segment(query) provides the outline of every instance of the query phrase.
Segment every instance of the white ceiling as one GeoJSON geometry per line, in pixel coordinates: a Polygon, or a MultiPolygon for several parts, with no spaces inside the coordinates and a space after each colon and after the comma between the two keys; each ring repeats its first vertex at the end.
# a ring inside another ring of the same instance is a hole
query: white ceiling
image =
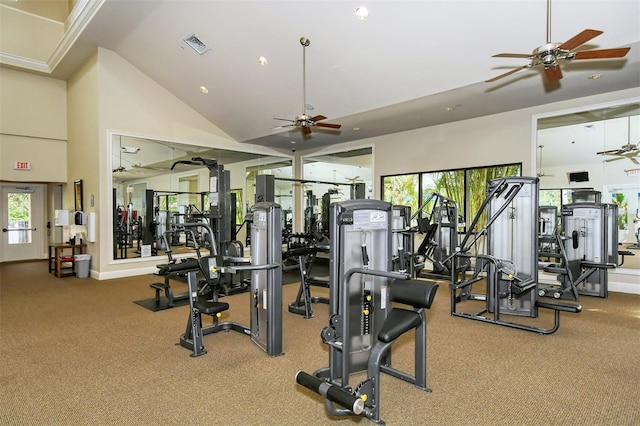
{"type": "Polygon", "coordinates": [[[563,67],[564,79],[553,85],[544,84],[540,70],[525,70],[490,84],[483,81],[528,62],[523,59],[491,58],[499,52],[528,53],[546,42],[546,1],[505,0],[501,1],[201,1],[128,1],[106,0],[52,76],[66,79],[98,45],[115,51],[236,140],[291,150],[291,141],[297,141],[296,148],[317,147],[584,96],[640,86],[640,3],[636,0],[552,1],[551,41],[563,42],[588,27],[605,31],[582,48],[632,47],[625,59],[574,62],[563,67]],[[273,117],[293,118],[302,112],[302,50],[300,36],[312,41],[306,52],[307,78],[307,103],[313,105],[310,115],[323,114],[327,122],[343,124],[340,133],[316,131],[305,141],[299,132],[273,131],[272,127],[282,124],[273,117]],[[202,57],[187,46],[182,38],[194,33],[212,48],[202,57]],[[358,21],[354,15],[356,7],[366,5],[370,11],[368,21],[358,21]],[[269,59],[268,67],[258,65],[260,55],[269,59]],[[589,80],[588,75],[602,73],[604,78],[589,80]],[[200,93],[199,86],[207,86],[209,94],[200,93]]]}

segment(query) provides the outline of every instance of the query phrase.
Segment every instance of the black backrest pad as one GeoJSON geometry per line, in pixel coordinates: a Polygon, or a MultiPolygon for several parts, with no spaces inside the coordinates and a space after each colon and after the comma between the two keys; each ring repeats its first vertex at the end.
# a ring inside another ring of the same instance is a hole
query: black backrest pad
{"type": "Polygon", "coordinates": [[[172,272],[195,270],[199,269],[198,259],[185,259],[183,261],[171,264],[172,263],[161,265],[157,265],[159,275],[165,275],[172,272]]]}
{"type": "Polygon", "coordinates": [[[435,296],[438,286],[437,282],[416,280],[394,280],[390,285],[390,297],[391,301],[413,306],[413,307],[418,309],[421,308],[429,309],[435,296]]]}

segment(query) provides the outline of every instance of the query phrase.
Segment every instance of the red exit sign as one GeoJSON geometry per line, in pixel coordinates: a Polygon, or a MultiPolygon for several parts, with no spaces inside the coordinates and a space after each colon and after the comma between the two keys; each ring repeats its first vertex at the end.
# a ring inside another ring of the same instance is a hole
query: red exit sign
{"type": "Polygon", "coordinates": [[[18,161],[14,162],[14,169],[17,170],[30,170],[30,164],[29,162],[25,162],[18,161]]]}

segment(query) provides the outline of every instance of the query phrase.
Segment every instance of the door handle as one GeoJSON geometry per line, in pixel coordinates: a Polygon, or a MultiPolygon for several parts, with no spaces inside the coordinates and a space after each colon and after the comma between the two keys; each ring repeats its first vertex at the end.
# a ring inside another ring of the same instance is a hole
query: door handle
{"type": "Polygon", "coordinates": [[[3,227],[2,232],[8,232],[8,229],[4,228],[3,227]]]}

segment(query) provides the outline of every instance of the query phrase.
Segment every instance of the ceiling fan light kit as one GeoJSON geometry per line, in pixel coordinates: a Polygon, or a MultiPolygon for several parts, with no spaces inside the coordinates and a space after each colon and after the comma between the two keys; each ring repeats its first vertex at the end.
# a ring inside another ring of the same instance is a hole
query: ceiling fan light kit
{"type": "Polygon", "coordinates": [[[623,58],[630,51],[629,47],[608,49],[575,51],[578,48],[590,40],[602,34],[603,31],[591,29],[586,29],[576,35],[570,39],[562,43],[557,43],[551,42],[551,0],[547,0],[547,43],[533,50],[532,54],[504,53],[493,55],[493,57],[514,58],[521,58],[531,60],[529,64],[516,68],[488,80],[485,82],[492,82],[522,70],[539,66],[543,66],[543,70],[545,77],[548,82],[554,82],[559,80],[563,77],[560,65],[562,61],[570,62],[575,60],[598,59],[606,59],[623,58]]]}

